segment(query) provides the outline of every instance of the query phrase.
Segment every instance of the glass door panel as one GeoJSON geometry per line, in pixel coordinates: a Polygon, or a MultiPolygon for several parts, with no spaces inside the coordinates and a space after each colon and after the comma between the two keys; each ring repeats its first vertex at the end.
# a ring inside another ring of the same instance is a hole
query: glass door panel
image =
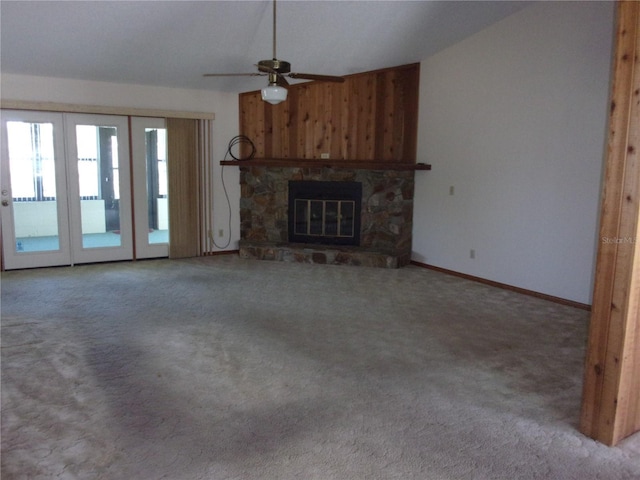
{"type": "Polygon", "coordinates": [[[136,241],[136,258],[143,258],[164,257],[168,256],[169,229],[166,139],[165,119],[133,117],[131,125],[134,186],[134,201],[136,241]]]}
{"type": "Polygon", "coordinates": [[[130,259],[133,258],[128,148],[128,118],[99,115],[65,115],[68,140],[70,209],[72,229],[73,256],[76,263],[130,259]]]}
{"type": "Polygon", "coordinates": [[[147,201],[149,230],[148,239],[149,244],[168,244],[168,195],[167,172],[166,143],[166,128],[145,128],[147,201]]]}
{"type": "Polygon", "coordinates": [[[2,182],[1,191],[4,264],[7,269],[70,264],[70,258],[64,149],[63,123],[61,114],[41,112],[22,112],[2,111],[2,182]]]}
{"type": "Polygon", "coordinates": [[[77,164],[82,236],[82,248],[91,248],[121,246],[120,227],[120,213],[118,179],[117,129],[113,127],[86,125],[76,125],[77,164]]]}

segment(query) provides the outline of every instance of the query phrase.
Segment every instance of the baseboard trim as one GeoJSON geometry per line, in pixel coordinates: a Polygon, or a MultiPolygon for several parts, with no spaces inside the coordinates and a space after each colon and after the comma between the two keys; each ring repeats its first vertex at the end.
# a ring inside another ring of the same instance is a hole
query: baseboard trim
{"type": "Polygon", "coordinates": [[[204,252],[202,256],[215,256],[239,254],[239,250],[234,250],[215,251],[209,252],[204,252]]]}
{"type": "Polygon", "coordinates": [[[440,272],[446,274],[477,282],[531,296],[564,305],[588,311],[591,311],[591,305],[578,302],[526,289],[466,274],[412,260],[410,264],[420,267],[440,272]]]}

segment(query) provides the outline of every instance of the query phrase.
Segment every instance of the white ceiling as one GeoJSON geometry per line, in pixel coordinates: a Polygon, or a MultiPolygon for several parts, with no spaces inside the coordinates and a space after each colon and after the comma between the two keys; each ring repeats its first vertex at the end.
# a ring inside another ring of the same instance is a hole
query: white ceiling
{"type": "MultiPolygon", "coordinates": [[[[29,1],[1,0],[0,5],[0,69],[6,73],[237,92],[260,89],[267,80],[258,77],[204,78],[203,73],[254,72],[257,60],[272,58],[272,2],[263,0],[207,1],[29,1]]],[[[531,2],[514,1],[409,1],[337,0],[333,1],[281,0],[277,3],[277,57],[291,62],[293,72],[335,75],[344,75],[421,61],[438,51],[525,7],[531,2]]]]}

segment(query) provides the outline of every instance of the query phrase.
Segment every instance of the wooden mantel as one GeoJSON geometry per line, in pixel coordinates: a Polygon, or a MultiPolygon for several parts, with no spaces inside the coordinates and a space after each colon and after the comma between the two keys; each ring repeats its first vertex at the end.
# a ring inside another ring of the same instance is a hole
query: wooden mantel
{"type": "Polygon", "coordinates": [[[299,159],[289,158],[271,159],[262,158],[260,159],[221,161],[220,164],[224,166],[230,166],[249,167],[253,166],[268,167],[311,168],[353,169],[381,170],[394,171],[404,171],[431,170],[431,165],[423,163],[401,163],[378,160],[362,161],[364,160],[299,159]]]}

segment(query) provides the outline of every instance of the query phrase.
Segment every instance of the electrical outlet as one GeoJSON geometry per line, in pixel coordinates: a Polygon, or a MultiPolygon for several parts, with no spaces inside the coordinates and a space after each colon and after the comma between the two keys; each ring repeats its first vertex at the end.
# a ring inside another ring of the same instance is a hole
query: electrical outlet
{"type": "Polygon", "coordinates": [[[476,253],[475,255],[475,251],[476,250],[472,249],[470,251],[470,257],[471,259],[475,259],[476,253]]]}
{"type": "Polygon", "coordinates": [[[223,237],[224,235],[224,229],[219,229],[218,234],[219,237],[223,237]]]}
{"type": "Polygon", "coordinates": [[[320,156],[321,159],[330,159],[330,154],[328,153],[321,153],[320,156]]]}
{"type": "Polygon", "coordinates": [[[449,195],[454,195],[455,191],[454,186],[450,186],[449,189],[449,195]]]}

